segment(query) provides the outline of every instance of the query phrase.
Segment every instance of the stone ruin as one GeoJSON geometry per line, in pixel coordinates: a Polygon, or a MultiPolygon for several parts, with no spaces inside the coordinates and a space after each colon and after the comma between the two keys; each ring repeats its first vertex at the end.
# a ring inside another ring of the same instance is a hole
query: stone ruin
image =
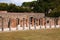
{"type": "Polygon", "coordinates": [[[45,17],[44,13],[16,13],[3,11],[2,13],[0,10],[0,31],[10,31],[23,30],[29,30],[42,29],[46,29],[55,28],[59,28],[60,26],[60,18],[58,18],[57,23],[55,19],[56,18],[45,17]]]}

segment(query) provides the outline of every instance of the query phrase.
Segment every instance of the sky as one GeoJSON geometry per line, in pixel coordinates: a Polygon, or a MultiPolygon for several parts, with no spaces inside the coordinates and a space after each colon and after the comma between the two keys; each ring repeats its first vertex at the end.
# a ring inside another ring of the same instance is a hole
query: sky
{"type": "Polygon", "coordinates": [[[12,3],[18,5],[22,5],[23,2],[28,2],[35,1],[37,0],[0,0],[0,3],[12,3]]]}

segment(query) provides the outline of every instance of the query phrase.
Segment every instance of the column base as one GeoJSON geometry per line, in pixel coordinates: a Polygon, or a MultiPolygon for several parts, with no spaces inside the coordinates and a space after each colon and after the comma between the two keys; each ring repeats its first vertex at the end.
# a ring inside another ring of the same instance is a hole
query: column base
{"type": "Polygon", "coordinates": [[[41,29],[45,29],[45,26],[41,26],[41,29]]]}
{"type": "Polygon", "coordinates": [[[0,31],[2,31],[2,28],[0,28],[0,31]]]}
{"type": "Polygon", "coordinates": [[[4,28],[4,31],[9,31],[9,28],[4,28]]]}
{"type": "Polygon", "coordinates": [[[25,25],[24,30],[29,30],[29,27],[26,27],[25,25]]]}
{"type": "Polygon", "coordinates": [[[23,30],[23,27],[19,27],[18,30],[23,30]]]}
{"type": "Polygon", "coordinates": [[[35,29],[35,27],[31,25],[30,24],[30,29],[33,30],[35,29]]]}
{"type": "Polygon", "coordinates": [[[20,30],[20,25],[18,25],[17,28],[17,30],[20,30]]]}
{"type": "Polygon", "coordinates": [[[11,28],[11,31],[16,31],[16,28],[11,28]]]}
{"type": "Polygon", "coordinates": [[[46,25],[46,29],[49,29],[51,27],[48,25],[46,25]]]}
{"type": "Polygon", "coordinates": [[[53,26],[52,24],[51,28],[55,28],[54,24],[53,26]]]}
{"type": "Polygon", "coordinates": [[[60,28],[60,25],[56,25],[56,28],[60,28]]]}
{"type": "Polygon", "coordinates": [[[37,28],[35,29],[40,29],[40,25],[35,27],[37,28]]]}

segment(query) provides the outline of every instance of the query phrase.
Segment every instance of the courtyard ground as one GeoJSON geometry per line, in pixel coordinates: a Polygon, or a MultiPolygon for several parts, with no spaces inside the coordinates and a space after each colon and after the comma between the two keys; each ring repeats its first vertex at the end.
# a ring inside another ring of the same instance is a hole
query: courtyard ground
{"type": "Polygon", "coordinates": [[[60,40],[60,28],[58,29],[46,29],[34,30],[21,31],[8,32],[0,32],[0,40],[60,40]]]}

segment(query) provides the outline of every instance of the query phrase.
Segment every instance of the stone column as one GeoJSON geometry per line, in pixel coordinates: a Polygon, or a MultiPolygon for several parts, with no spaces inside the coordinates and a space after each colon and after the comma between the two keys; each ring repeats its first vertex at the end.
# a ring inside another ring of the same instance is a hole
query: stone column
{"type": "Polygon", "coordinates": [[[19,25],[19,18],[16,18],[16,24],[19,25]]]}
{"type": "Polygon", "coordinates": [[[0,31],[3,31],[3,21],[1,17],[0,20],[0,31]]]}
{"type": "Polygon", "coordinates": [[[26,19],[26,27],[28,27],[28,19],[26,19]]]}
{"type": "Polygon", "coordinates": [[[43,22],[42,18],[40,18],[40,22],[41,24],[39,25],[43,26],[43,22]]]}
{"type": "Polygon", "coordinates": [[[11,17],[11,22],[10,26],[12,31],[16,30],[16,26],[17,28],[16,23],[16,19],[12,18],[11,17]]]}
{"type": "Polygon", "coordinates": [[[43,26],[45,26],[45,25],[44,22],[45,24],[45,19],[43,17],[43,26]]]}
{"type": "Polygon", "coordinates": [[[29,23],[28,25],[28,19],[25,19],[25,24],[24,28],[26,29],[23,30],[29,30],[29,25],[28,27],[29,23]]]}
{"type": "Polygon", "coordinates": [[[9,17],[8,26],[10,32],[11,30],[10,26],[11,22],[11,19],[9,17]]]}
{"type": "Polygon", "coordinates": [[[38,21],[37,23],[39,27],[39,20],[40,19],[37,19],[38,21]]]}
{"type": "Polygon", "coordinates": [[[49,21],[50,21],[50,29],[51,27],[51,17],[49,21]]]}
{"type": "Polygon", "coordinates": [[[53,17],[52,19],[51,17],[51,28],[55,28],[54,21],[53,17]]]}
{"type": "Polygon", "coordinates": [[[60,18],[58,18],[58,23],[57,28],[60,28],[60,18]]]}
{"type": "Polygon", "coordinates": [[[32,18],[32,27],[34,27],[34,18],[32,18]]]}
{"type": "Polygon", "coordinates": [[[20,26],[19,23],[19,18],[16,18],[16,25],[18,31],[20,26]]]}
{"type": "Polygon", "coordinates": [[[24,17],[23,21],[24,19],[24,23],[23,24],[25,28],[26,26],[26,19],[24,17]]]}
{"type": "Polygon", "coordinates": [[[19,21],[18,30],[23,30],[23,19],[22,21],[19,17],[19,21]]]}
{"type": "Polygon", "coordinates": [[[34,18],[32,18],[32,24],[31,28],[32,30],[35,29],[34,24],[34,18]]]}
{"type": "Polygon", "coordinates": [[[41,29],[41,19],[39,17],[39,23],[41,29]]]}
{"type": "Polygon", "coordinates": [[[3,21],[4,19],[2,17],[2,31],[4,31],[4,25],[3,27],[4,22],[3,21]]]}
{"type": "Polygon", "coordinates": [[[20,20],[20,24],[22,28],[23,26],[23,20],[20,20]]]}
{"type": "Polygon", "coordinates": [[[26,23],[25,18],[23,18],[23,31],[25,29],[26,23]]]}
{"type": "Polygon", "coordinates": [[[9,19],[7,18],[3,18],[3,23],[4,31],[9,31],[8,25],[9,19]]]}
{"type": "Polygon", "coordinates": [[[23,20],[21,18],[20,20],[20,30],[24,30],[23,24],[23,20]]]}
{"type": "Polygon", "coordinates": [[[40,29],[39,20],[40,19],[36,19],[37,25],[36,24],[36,29],[40,29]]]}
{"type": "Polygon", "coordinates": [[[42,24],[41,29],[45,29],[45,18],[41,18],[41,26],[42,24]]]}

